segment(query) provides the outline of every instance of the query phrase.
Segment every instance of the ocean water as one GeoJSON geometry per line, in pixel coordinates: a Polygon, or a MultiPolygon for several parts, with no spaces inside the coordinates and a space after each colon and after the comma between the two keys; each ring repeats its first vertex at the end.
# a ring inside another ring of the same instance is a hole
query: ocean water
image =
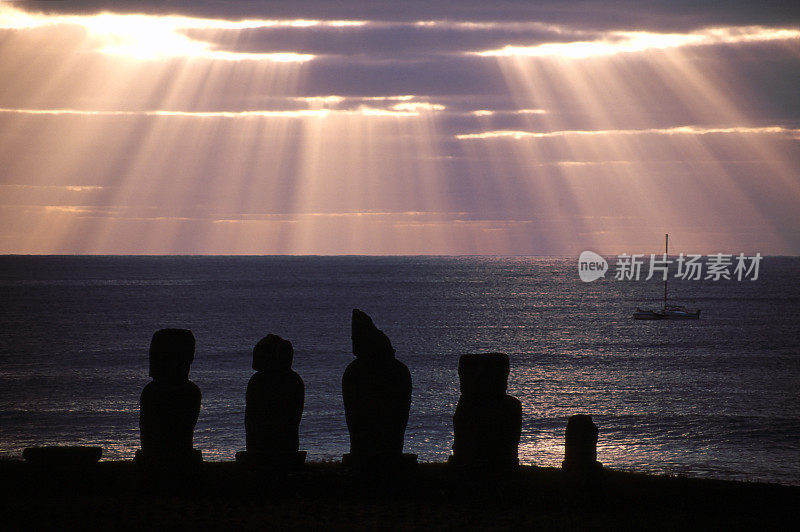
{"type": "Polygon", "coordinates": [[[153,331],[166,327],[190,328],[198,341],[190,378],[202,389],[203,401],[194,441],[207,460],[231,460],[244,446],[244,392],[249,377],[252,346],[267,333],[277,333],[295,344],[294,368],[307,384],[300,438],[310,460],[339,459],[349,446],[341,396],[341,375],[351,359],[350,309],[361,308],[387,333],[413,377],[413,396],[404,449],[427,461],[446,461],[452,445],[452,417],[458,397],[457,363],[460,353],[502,351],[511,357],[509,392],[523,403],[523,427],[519,453],[522,464],[560,466],[566,417],[576,413],[591,413],[599,429],[598,460],[615,469],[800,485],[800,258],[765,257],[758,281],[671,281],[670,298],[703,311],[701,321],[649,322],[631,319],[635,306],[659,307],[663,287],[657,280],[580,282],[575,258],[406,257],[44,257],[0,256],[0,457],[18,456],[25,447],[50,444],[101,445],[106,459],[131,459],[138,446],[138,397],[148,378],[147,350],[153,331]]]}

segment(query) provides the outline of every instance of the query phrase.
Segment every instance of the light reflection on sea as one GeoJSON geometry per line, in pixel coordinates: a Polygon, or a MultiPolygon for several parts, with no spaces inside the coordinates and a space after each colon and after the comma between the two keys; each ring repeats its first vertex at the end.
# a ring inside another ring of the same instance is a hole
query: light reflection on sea
{"type": "Polygon", "coordinates": [[[520,462],[557,467],[563,458],[563,435],[568,415],[589,412],[599,427],[598,459],[609,467],[639,471],[800,484],[800,341],[796,332],[800,317],[800,259],[766,257],[759,282],[670,282],[671,298],[704,311],[698,322],[636,322],[629,315],[635,306],[658,306],[662,288],[659,282],[579,281],[574,259],[513,258],[269,257],[0,257],[0,332],[0,455],[17,457],[25,446],[59,443],[102,445],[105,459],[130,459],[138,447],[138,395],[147,381],[147,348],[152,331],[169,325],[193,329],[198,345],[191,377],[203,391],[203,405],[194,440],[207,460],[231,460],[244,446],[244,390],[250,375],[251,347],[266,333],[280,334],[295,344],[295,368],[305,380],[307,393],[300,440],[311,460],[338,459],[349,449],[339,382],[350,359],[350,309],[357,307],[367,311],[392,340],[399,359],[409,365],[414,383],[413,401],[405,448],[427,461],[446,461],[452,444],[452,416],[458,397],[457,362],[462,353],[503,351],[512,358],[508,392],[522,400],[524,412],[520,462]]]}

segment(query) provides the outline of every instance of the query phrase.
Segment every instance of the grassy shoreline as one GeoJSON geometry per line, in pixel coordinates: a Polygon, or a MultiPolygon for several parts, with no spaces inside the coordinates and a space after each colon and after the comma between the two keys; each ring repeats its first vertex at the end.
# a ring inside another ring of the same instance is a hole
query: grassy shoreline
{"type": "Polygon", "coordinates": [[[316,529],[536,529],[674,529],[679,526],[695,528],[772,529],[793,528],[800,503],[800,487],[743,482],[652,475],[605,470],[595,485],[577,486],[563,477],[560,469],[523,466],[509,478],[475,477],[439,463],[422,464],[407,472],[380,472],[373,475],[355,474],[337,462],[308,463],[301,471],[275,474],[245,469],[232,462],[204,462],[195,473],[183,479],[151,479],[131,462],[102,462],[81,471],[39,469],[20,461],[0,461],[0,492],[5,525],[17,523],[27,529],[40,528],[138,529],[158,527],[316,529]]]}

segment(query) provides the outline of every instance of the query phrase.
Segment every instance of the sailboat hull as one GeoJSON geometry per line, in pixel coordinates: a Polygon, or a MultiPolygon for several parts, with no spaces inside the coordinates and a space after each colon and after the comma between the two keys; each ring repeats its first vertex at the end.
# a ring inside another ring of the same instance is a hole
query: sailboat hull
{"type": "Polygon", "coordinates": [[[692,312],[684,310],[679,310],[667,309],[652,311],[654,310],[644,310],[637,308],[633,314],[633,318],[639,320],[696,320],[700,318],[700,310],[692,312]]]}
{"type": "MultiPolygon", "coordinates": [[[[660,310],[644,310],[637,307],[632,317],[638,320],[699,320],[700,316],[700,310],[690,311],[682,306],[667,304],[667,279],[665,275],[664,282],[664,307],[660,310]]],[[[669,247],[668,248],[669,235],[665,233],[665,252],[664,254],[665,260],[668,255],[669,247]]]]}

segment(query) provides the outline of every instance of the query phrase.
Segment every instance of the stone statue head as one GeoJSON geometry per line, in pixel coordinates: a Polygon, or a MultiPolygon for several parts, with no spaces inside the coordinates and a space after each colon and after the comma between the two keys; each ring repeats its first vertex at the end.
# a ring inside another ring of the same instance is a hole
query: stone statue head
{"type": "Polygon", "coordinates": [[[581,442],[587,444],[596,444],[598,439],[599,432],[597,427],[594,423],[591,415],[583,414],[577,414],[569,417],[565,435],[568,440],[581,442]]]}
{"type": "Polygon", "coordinates": [[[510,369],[509,357],[503,353],[487,353],[485,354],[467,354],[460,356],[458,370],[461,394],[466,396],[475,395],[485,396],[490,395],[505,395],[507,388],[507,380],[510,369]]]}
{"type": "Polygon", "coordinates": [[[253,358],[252,367],[257,371],[283,371],[291,369],[293,358],[293,347],[291,342],[273,334],[269,334],[258,342],[253,349],[253,358]]]}
{"type": "Polygon", "coordinates": [[[394,357],[395,352],[389,339],[381,330],[376,327],[370,317],[365,313],[355,308],[352,313],[352,326],[351,333],[353,354],[358,358],[367,359],[371,359],[390,358],[394,357]]]}
{"type": "Polygon", "coordinates": [[[149,351],[149,375],[155,380],[174,381],[178,382],[188,380],[189,368],[194,357],[195,347],[195,339],[191,331],[186,329],[162,329],[155,332],[152,338],[149,351]]]}

